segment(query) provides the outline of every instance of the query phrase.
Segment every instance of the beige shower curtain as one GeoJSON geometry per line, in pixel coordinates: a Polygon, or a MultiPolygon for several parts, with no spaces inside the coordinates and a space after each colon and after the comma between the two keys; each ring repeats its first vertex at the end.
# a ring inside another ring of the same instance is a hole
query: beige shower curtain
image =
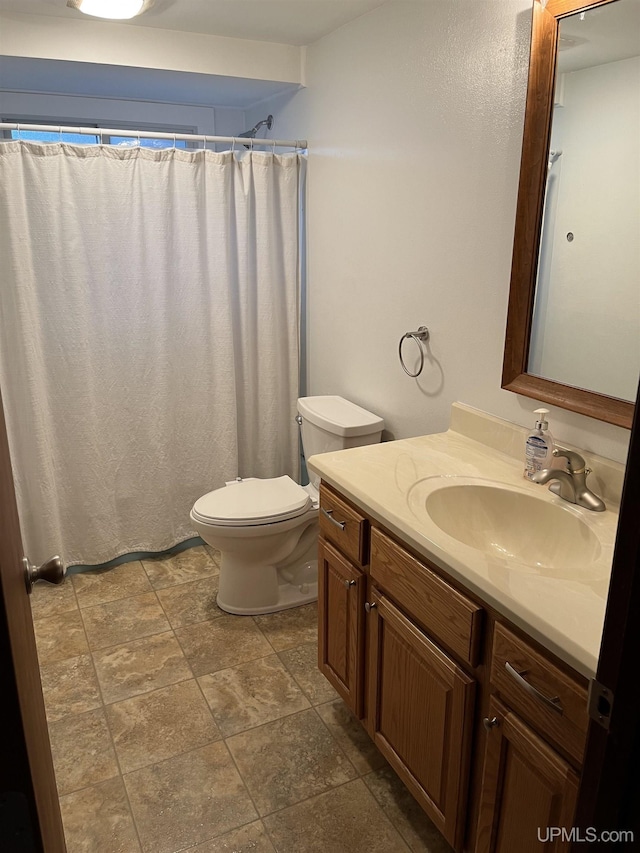
{"type": "Polygon", "coordinates": [[[9,142],[0,145],[0,251],[3,272],[0,288],[0,374],[26,552],[36,564],[58,551],[67,563],[99,564],[131,551],[161,551],[194,535],[188,517],[197,497],[237,476],[274,476],[297,473],[298,437],[294,420],[298,381],[299,285],[298,265],[299,155],[250,152],[243,154],[9,142]]]}

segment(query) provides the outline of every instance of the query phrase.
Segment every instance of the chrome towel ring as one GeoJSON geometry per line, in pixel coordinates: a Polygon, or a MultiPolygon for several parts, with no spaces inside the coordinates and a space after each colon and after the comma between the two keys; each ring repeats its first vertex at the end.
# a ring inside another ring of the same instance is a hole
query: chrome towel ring
{"type": "Polygon", "coordinates": [[[400,338],[398,349],[398,353],[401,365],[406,374],[411,377],[415,378],[420,375],[424,366],[424,360],[425,352],[423,343],[429,339],[429,329],[425,326],[420,326],[417,331],[407,332],[400,338]],[[406,338],[412,338],[418,345],[420,354],[420,365],[415,373],[410,372],[403,359],[402,350],[403,344],[406,338]]]}

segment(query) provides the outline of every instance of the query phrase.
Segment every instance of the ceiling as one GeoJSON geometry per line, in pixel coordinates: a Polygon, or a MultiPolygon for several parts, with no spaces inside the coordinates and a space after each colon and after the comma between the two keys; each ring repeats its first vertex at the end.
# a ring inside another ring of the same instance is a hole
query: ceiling
{"type": "Polygon", "coordinates": [[[584,17],[579,13],[563,18],[560,24],[560,50],[558,56],[558,66],[561,73],[574,71],[640,55],[640,0],[619,0],[617,2],[594,8],[584,13],[584,17]]]}
{"type": "MultiPolygon", "coordinates": [[[[298,89],[298,85],[275,81],[242,79],[205,74],[11,56],[1,56],[0,61],[0,81],[3,90],[121,98],[212,106],[245,108],[281,92],[298,89]]],[[[302,46],[313,42],[382,4],[386,0],[155,0],[151,8],[136,19],[116,22],[121,25],[145,29],[150,38],[155,28],[302,46]]],[[[98,22],[66,6],[66,0],[0,0],[0,12],[98,22]]]]}
{"type": "MultiPolygon", "coordinates": [[[[295,45],[307,45],[376,7],[382,5],[385,0],[156,0],[146,13],[132,20],[117,22],[128,26],[157,28],[295,45]]],[[[73,19],[88,19],[85,15],[66,6],[66,0],[0,0],[0,11],[73,19]]]]}

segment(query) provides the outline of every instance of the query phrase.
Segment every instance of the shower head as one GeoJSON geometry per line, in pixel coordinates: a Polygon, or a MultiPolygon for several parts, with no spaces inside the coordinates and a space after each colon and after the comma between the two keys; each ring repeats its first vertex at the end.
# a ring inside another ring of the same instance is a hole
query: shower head
{"type": "Polygon", "coordinates": [[[550,171],[553,166],[558,159],[562,156],[563,152],[560,148],[557,150],[550,150],[548,160],[548,171],[550,171]]]}
{"type": "Polygon", "coordinates": [[[258,122],[252,129],[239,134],[237,135],[241,138],[255,138],[258,130],[265,125],[269,131],[273,125],[273,116],[269,114],[266,119],[258,122]]]}

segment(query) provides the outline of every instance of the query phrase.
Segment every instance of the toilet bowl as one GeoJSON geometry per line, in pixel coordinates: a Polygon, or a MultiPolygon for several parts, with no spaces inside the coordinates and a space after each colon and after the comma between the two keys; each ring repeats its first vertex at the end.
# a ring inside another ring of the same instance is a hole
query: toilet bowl
{"type": "MultiPolygon", "coordinates": [[[[191,522],[203,540],[222,553],[217,604],[223,611],[239,615],[257,615],[299,606],[317,599],[317,538],[318,534],[319,480],[312,475],[310,484],[302,487],[287,475],[273,478],[239,478],[199,498],[190,512],[191,522]]],[[[340,397],[327,396],[298,399],[298,422],[301,427],[303,450],[307,455],[379,442],[384,424],[382,419],[340,397]]]]}
{"type": "Polygon", "coordinates": [[[202,539],[221,552],[221,567],[217,603],[220,608],[232,614],[253,615],[299,606],[317,599],[317,562],[318,492],[311,486],[301,487],[288,476],[270,479],[249,478],[233,481],[199,499],[191,511],[191,520],[202,539]]]}

